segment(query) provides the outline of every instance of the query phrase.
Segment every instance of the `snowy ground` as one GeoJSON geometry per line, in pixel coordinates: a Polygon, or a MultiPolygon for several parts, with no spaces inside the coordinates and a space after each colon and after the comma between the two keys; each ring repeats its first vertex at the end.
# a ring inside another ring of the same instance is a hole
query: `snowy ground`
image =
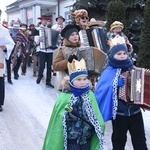
{"type": "MultiPolygon", "coordinates": [[[[41,150],[44,138],[49,120],[54,104],[59,94],[59,92],[55,89],[47,88],[45,85],[45,81],[44,77],[39,85],[36,84],[36,77],[32,77],[32,68],[28,68],[27,75],[25,76],[20,75],[19,80],[14,80],[12,74],[12,80],[14,84],[12,85],[8,84],[6,79],[5,83],[6,89],[5,99],[5,103],[3,112],[0,112],[0,150],[41,150]]],[[[143,113],[148,147],[150,148],[150,139],[149,141],[150,133],[150,112],[148,111],[143,112],[143,113]]],[[[105,150],[111,150],[111,123],[107,121],[106,125],[105,140],[105,144],[104,146],[105,150]]],[[[56,87],[59,81],[57,76],[52,76],[52,82],[56,87]]],[[[130,140],[130,135],[126,146],[126,150],[133,150],[130,140]]]]}

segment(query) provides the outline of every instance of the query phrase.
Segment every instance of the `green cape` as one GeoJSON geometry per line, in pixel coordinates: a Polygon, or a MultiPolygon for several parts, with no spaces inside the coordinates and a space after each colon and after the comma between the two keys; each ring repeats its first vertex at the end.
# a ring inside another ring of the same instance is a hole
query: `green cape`
{"type": "MultiPolygon", "coordinates": [[[[71,97],[71,93],[61,93],[53,109],[49,123],[46,135],[44,142],[43,149],[41,150],[64,150],[64,142],[63,129],[62,118],[65,110],[65,106],[69,103],[71,97]]],[[[92,91],[89,91],[88,94],[90,100],[92,105],[92,107],[99,122],[104,133],[104,131],[105,127],[103,119],[97,104],[97,102],[94,95],[92,91]]],[[[91,150],[99,150],[99,142],[98,138],[96,134],[94,134],[93,138],[92,136],[91,146],[91,150]]]]}

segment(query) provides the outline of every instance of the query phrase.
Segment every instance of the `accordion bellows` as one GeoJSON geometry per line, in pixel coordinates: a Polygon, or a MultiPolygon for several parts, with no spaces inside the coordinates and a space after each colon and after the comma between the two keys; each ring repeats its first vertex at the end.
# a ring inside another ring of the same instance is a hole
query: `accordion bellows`
{"type": "Polygon", "coordinates": [[[127,72],[121,74],[120,77],[123,77],[125,80],[125,84],[124,86],[119,88],[119,99],[121,99],[125,101],[130,103],[137,104],[146,109],[150,109],[150,71],[149,69],[139,68],[138,67],[136,68],[131,70],[131,72],[127,71],[127,72]]]}

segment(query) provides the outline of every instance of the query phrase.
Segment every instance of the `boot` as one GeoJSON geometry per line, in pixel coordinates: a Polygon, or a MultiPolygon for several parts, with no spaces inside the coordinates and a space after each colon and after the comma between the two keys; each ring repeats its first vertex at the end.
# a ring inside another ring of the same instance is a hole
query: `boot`
{"type": "Polygon", "coordinates": [[[54,88],[54,86],[50,83],[52,82],[47,82],[46,85],[52,88],[54,88]]]}

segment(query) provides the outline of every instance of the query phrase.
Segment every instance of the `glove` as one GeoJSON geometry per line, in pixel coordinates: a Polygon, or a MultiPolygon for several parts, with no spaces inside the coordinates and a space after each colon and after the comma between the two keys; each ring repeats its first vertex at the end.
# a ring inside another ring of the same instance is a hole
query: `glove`
{"type": "Polygon", "coordinates": [[[124,86],[125,83],[124,78],[118,78],[118,87],[120,87],[124,86]]]}
{"type": "Polygon", "coordinates": [[[67,61],[71,63],[73,59],[78,60],[78,57],[77,56],[73,54],[74,55],[70,55],[68,59],[69,60],[67,61]]]}

